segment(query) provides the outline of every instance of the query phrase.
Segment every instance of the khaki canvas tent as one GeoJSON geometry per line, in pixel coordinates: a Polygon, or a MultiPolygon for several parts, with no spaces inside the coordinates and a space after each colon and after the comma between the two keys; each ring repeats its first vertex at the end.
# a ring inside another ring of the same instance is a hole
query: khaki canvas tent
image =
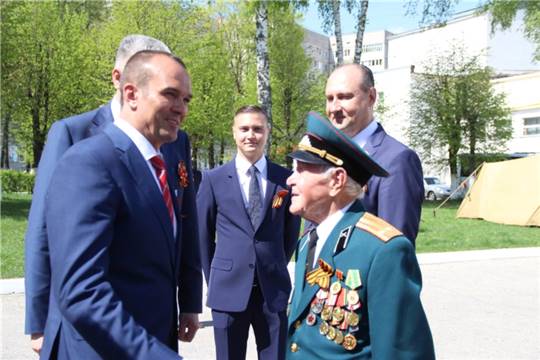
{"type": "Polygon", "coordinates": [[[527,226],[540,226],[540,155],[513,160],[490,163],[485,163],[481,168],[474,183],[461,203],[457,213],[457,218],[478,218],[497,223],[527,226]]]}

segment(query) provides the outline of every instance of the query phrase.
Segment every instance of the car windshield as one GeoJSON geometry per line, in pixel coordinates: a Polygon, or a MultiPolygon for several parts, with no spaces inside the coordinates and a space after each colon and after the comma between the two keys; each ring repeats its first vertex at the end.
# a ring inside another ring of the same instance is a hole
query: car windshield
{"type": "Polygon", "coordinates": [[[429,185],[433,185],[440,184],[440,180],[437,178],[425,178],[426,183],[429,185]]]}

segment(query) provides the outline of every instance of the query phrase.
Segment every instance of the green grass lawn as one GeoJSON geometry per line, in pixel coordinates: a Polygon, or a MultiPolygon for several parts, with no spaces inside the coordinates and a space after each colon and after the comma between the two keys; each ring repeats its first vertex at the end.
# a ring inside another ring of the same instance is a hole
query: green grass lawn
{"type": "MultiPolygon", "coordinates": [[[[425,201],[423,209],[419,235],[416,241],[418,252],[431,252],[514,247],[527,247],[540,246],[540,228],[533,228],[496,224],[480,220],[462,219],[456,219],[455,215],[460,202],[449,202],[433,216],[433,209],[441,203],[425,201]]],[[[1,230],[0,267],[1,278],[23,277],[24,249],[24,234],[26,230],[26,222],[31,199],[31,195],[19,195],[10,194],[2,196],[0,229],[1,230]]]]}
{"type": "Polygon", "coordinates": [[[24,236],[26,229],[27,220],[31,199],[31,195],[23,194],[2,194],[1,205],[1,217],[0,226],[1,236],[0,259],[0,274],[1,278],[23,277],[24,249],[24,236]]]}
{"type": "Polygon", "coordinates": [[[449,201],[433,215],[433,210],[441,203],[425,201],[423,208],[419,234],[416,241],[418,252],[432,252],[503,248],[516,247],[531,247],[540,246],[540,227],[526,227],[498,224],[476,219],[457,219],[456,214],[460,201],[449,201]]]}

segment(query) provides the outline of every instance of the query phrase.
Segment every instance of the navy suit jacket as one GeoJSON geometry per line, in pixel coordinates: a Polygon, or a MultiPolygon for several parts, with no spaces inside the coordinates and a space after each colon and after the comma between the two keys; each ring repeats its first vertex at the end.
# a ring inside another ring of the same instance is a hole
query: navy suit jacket
{"type": "Polygon", "coordinates": [[[401,231],[414,244],[418,233],[421,213],[421,207],[424,197],[423,174],[420,160],[415,152],[386,133],[379,123],[377,130],[369,137],[364,149],[385,169],[391,174],[387,178],[372,176],[367,183],[367,191],[362,201],[366,211],[372,213],[385,220],[401,231]]]}
{"type": "MultiPolygon", "coordinates": [[[[111,124],[100,134],[79,143],[70,148],[59,162],[50,183],[46,199],[46,219],[52,269],[51,300],[42,356],[48,359],[54,339],[59,338],[58,354],[71,358],[158,359],[177,358],[177,303],[181,312],[201,312],[202,280],[197,238],[183,238],[185,220],[196,221],[196,217],[187,215],[184,199],[193,195],[192,182],[186,189],[181,186],[178,164],[182,159],[190,169],[188,146],[163,150],[168,172],[168,180],[178,221],[177,237],[173,236],[172,224],[162,196],[150,170],[136,146],[120,129],[111,124]]],[[[180,131],[178,141],[187,143],[187,136],[180,131]]]]}
{"type": "Polygon", "coordinates": [[[49,131],[46,144],[39,163],[29,216],[25,242],[25,291],[26,303],[25,310],[26,314],[25,333],[43,333],[48,312],[48,308],[50,288],[50,268],[45,219],[45,196],[52,175],[57,163],[63,154],[74,144],[100,131],[103,126],[113,121],[110,103],[100,108],[55,122],[49,131]]]}
{"type": "Polygon", "coordinates": [[[294,251],[299,234],[300,218],[289,213],[290,193],[283,198],[283,203],[277,208],[272,207],[272,202],[278,191],[286,189],[286,179],[290,175],[290,171],[269,161],[267,169],[267,185],[263,208],[263,220],[255,230],[250,221],[244,202],[234,160],[226,164],[204,173],[197,197],[197,203],[199,218],[199,235],[202,264],[208,286],[207,306],[215,310],[235,312],[244,311],[247,307],[255,276],[271,312],[285,311],[291,287],[287,264],[294,251]]]}

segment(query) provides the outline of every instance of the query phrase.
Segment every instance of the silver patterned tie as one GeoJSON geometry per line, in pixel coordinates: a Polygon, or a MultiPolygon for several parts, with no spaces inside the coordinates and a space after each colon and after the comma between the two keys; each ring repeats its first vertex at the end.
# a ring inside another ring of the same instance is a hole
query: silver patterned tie
{"type": "Polygon", "coordinates": [[[248,207],[248,211],[252,225],[256,229],[259,224],[260,224],[262,208],[262,201],[259,184],[257,176],[258,170],[253,164],[249,169],[250,179],[249,190],[248,207]]]}

